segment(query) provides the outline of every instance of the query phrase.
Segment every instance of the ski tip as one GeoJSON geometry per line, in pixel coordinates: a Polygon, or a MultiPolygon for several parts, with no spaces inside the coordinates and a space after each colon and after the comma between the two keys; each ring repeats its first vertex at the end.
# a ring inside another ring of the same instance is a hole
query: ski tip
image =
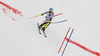
{"type": "Polygon", "coordinates": [[[39,24],[38,22],[37,24],[39,24]]]}
{"type": "Polygon", "coordinates": [[[45,36],[46,38],[48,37],[46,36],[45,36]]]}
{"type": "Polygon", "coordinates": [[[40,32],[39,34],[41,34],[40,32]]]}

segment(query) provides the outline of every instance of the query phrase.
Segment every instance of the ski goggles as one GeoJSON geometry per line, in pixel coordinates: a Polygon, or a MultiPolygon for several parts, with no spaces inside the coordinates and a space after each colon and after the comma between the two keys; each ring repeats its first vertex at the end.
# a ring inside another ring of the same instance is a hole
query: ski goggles
{"type": "Polygon", "coordinates": [[[48,10],[52,12],[54,10],[48,10]]]}

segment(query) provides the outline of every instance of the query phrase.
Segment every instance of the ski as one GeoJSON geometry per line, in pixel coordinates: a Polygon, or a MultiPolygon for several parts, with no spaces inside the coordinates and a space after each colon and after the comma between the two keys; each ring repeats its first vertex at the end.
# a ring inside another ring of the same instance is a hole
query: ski
{"type": "Polygon", "coordinates": [[[47,37],[45,33],[45,30],[42,30],[45,37],[47,37]]]}
{"type": "MultiPolygon", "coordinates": [[[[39,34],[41,34],[39,26],[39,23],[37,23],[39,34]]],[[[44,36],[47,37],[45,33],[45,30],[42,29],[44,36]]]]}
{"type": "Polygon", "coordinates": [[[37,23],[39,34],[41,34],[39,26],[39,23],[37,23]]]}

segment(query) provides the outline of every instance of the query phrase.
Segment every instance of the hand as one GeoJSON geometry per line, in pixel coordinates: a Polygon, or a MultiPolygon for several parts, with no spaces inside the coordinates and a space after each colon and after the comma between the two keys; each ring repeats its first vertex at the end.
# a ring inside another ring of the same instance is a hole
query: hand
{"type": "Polygon", "coordinates": [[[41,13],[40,16],[43,16],[43,13],[41,13]]]}

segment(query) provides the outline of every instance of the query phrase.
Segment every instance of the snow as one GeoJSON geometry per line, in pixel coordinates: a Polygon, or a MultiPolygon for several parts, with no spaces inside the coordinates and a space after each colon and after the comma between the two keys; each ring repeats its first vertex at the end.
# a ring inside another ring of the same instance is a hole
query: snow
{"type": "MultiPolygon", "coordinates": [[[[58,55],[58,51],[65,36],[69,28],[70,27],[71,27],[71,31],[74,27],[74,31],[72,35],[71,40],[72,40],[92,50],[100,53],[100,34],[100,21],[99,23],[100,19],[100,0],[0,0],[3,2],[14,8],[19,10],[20,11],[21,11],[24,16],[25,17],[21,17],[17,15],[13,15],[13,12],[12,14],[16,20],[17,22],[14,21],[9,17],[0,9],[0,56],[36,56],[61,56],[61,55],[66,43],[66,41],[65,41],[63,46],[59,54],[58,55]],[[57,24],[51,24],[46,30],[46,35],[49,37],[45,38],[42,33],[41,36],[38,32],[37,23],[42,23],[45,17],[46,16],[42,16],[31,19],[28,19],[28,18],[42,13],[46,11],[52,7],[54,10],[55,14],[62,13],[64,14],[62,15],[60,15],[54,18],[53,20],[54,22],[67,19],[69,21],[57,24]]],[[[96,56],[86,51],[75,45],[71,43],[68,43],[67,50],[66,48],[64,55],[62,56],[96,56]]]]}

